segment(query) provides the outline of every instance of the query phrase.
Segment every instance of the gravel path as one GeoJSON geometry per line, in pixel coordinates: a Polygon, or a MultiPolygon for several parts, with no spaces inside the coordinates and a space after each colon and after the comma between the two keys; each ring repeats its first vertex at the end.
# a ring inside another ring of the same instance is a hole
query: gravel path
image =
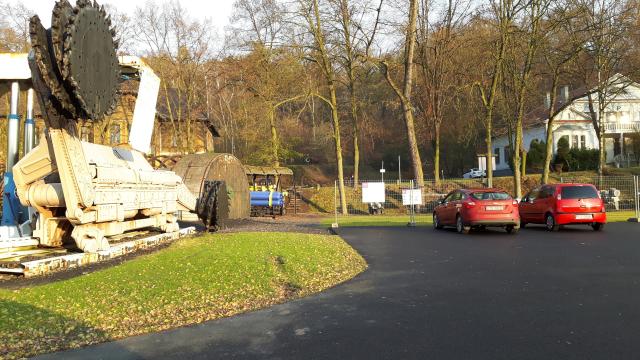
{"type": "Polygon", "coordinates": [[[320,216],[307,215],[309,216],[292,216],[278,217],[275,219],[268,217],[259,217],[237,220],[229,220],[227,229],[220,231],[221,233],[236,232],[294,232],[318,234],[328,234],[328,229],[320,226],[320,216]]]}

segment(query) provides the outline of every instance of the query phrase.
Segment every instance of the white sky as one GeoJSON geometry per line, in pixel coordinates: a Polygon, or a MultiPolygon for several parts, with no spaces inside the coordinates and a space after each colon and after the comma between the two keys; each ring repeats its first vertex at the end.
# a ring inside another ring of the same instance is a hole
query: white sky
{"type": "MultiPolygon", "coordinates": [[[[191,16],[202,20],[206,18],[210,19],[214,30],[222,37],[224,31],[224,27],[228,24],[231,13],[234,0],[179,0],[182,5],[186,8],[191,16]]],[[[25,6],[36,11],[45,26],[48,27],[50,23],[51,13],[56,0],[14,0],[14,2],[24,2],[25,6]]],[[[165,2],[165,0],[97,0],[99,4],[110,4],[120,11],[131,15],[137,7],[142,7],[147,2],[160,4],[165,2]]],[[[75,4],[75,0],[70,0],[71,4],[75,4]]]]}

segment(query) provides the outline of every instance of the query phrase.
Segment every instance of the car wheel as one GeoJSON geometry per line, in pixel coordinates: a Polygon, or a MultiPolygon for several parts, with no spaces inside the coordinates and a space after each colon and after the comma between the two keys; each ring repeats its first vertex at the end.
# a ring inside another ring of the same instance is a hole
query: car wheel
{"type": "Polygon", "coordinates": [[[464,226],[463,220],[461,216],[459,215],[458,214],[456,221],[456,229],[458,233],[467,234],[470,232],[471,227],[469,226],[464,226]]]}
{"type": "Polygon", "coordinates": [[[434,212],[433,217],[433,228],[438,230],[443,228],[443,227],[440,222],[438,217],[434,212]]]}
{"type": "Polygon", "coordinates": [[[594,223],[591,225],[594,231],[600,231],[604,228],[605,224],[603,223],[594,223]]]}
{"type": "Polygon", "coordinates": [[[557,225],[555,219],[551,213],[547,214],[545,221],[546,229],[550,231],[558,231],[560,227],[561,226],[557,225]]]}
{"type": "Polygon", "coordinates": [[[505,227],[506,232],[510,234],[514,234],[518,233],[519,229],[512,225],[509,225],[505,227]]]}

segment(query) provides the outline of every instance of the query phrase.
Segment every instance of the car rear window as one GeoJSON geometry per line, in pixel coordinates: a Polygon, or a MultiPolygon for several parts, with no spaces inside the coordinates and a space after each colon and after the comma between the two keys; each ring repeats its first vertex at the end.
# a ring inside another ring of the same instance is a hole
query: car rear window
{"type": "Polygon", "coordinates": [[[475,193],[471,193],[471,195],[474,199],[479,200],[507,200],[511,199],[510,195],[504,192],[473,192],[475,193]]]}
{"type": "Polygon", "coordinates": [[[584,199],[597,198],[598,196],[597,191],[591,186],[568,186],[562,187],[561,194],[561,199],[584,199]]]}

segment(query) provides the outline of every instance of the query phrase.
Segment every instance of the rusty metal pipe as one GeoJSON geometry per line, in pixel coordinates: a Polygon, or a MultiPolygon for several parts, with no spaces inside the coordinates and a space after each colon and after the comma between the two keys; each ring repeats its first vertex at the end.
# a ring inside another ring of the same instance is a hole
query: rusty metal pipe
{"type": "Polygon", "coordinates": [[[49,184],[35,184],[28,187],[27,194],[27,199],[29,203],[28,205],[34,205],[44,207],[65,207],[65,202],[61,183],[51,183],[49,184]]]}

